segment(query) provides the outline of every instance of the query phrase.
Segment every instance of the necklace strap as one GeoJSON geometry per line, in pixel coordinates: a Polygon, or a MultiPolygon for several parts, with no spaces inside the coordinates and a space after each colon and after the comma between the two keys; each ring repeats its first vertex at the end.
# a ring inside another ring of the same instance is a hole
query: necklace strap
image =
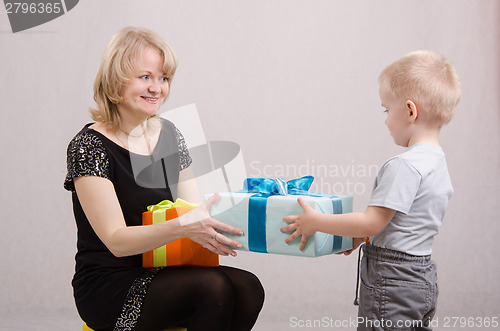
{"type": "MultiPolygon", "coordinates": [[[[143,129],[143,133],[139,135],[132,135],[129,133],[119,128],[120,131],[124,133],[127,137],[132,137],[136,138],[145,137],[145,141],[147,149],[150,154],[152,153],[151,148],[151,144],[150,139],[151,139],[149,135],[146,130],[143,129]]],[[[119,138],[115,131],[114,136],[115,134],[115,136],[125,149],[129,149],[128,144],[129,143],[126,144],[119,138]]]]}
{"type": "Polygon", "coordinates": [[[119,127],[120,131],[121,131],[126,135],[130,137],[132,137],[136,138],[144,136],[145,133],[143,129],[143,131],[142,134],[138,135],[132,135],[129,133],[120,128],[119,127]]]}

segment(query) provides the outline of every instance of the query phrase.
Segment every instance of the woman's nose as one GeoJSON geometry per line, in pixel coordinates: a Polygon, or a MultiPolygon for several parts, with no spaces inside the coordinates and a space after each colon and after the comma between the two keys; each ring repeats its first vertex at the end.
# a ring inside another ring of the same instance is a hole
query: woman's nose
{"type": "Polygon", "coordinates": [[[149,84],[148,90],[151,94],[152,93],[156,94],[161,92],[161,88],[158,82],[156,82],[153,80],[152,79],[150,86],[149,84]]]}

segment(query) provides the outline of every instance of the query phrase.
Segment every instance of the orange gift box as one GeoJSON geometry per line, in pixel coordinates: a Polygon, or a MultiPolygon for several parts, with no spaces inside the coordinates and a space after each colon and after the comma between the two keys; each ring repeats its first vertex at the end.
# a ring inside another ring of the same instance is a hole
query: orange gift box
{"type": "MultiPolygon", "coordinates": [[[[170,266],[191,266],[214,267],[219,266],[219,256],[188,238],[181,238],[143,254],[143,267],[148,268],[170,266]]],[[[174,219],[187,213],[197,206],[179,199],[174,203],[166,200],[156,205],[148,206],[148,211],[142,214],[142,221],[143,225],[150,225],[174,219]]]]}

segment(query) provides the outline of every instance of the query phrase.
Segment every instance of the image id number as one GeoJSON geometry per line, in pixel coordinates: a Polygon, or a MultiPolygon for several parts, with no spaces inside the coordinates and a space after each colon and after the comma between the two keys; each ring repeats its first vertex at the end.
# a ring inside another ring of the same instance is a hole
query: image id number
{"type": "Polygon", "coordinates": [[[447,328],[497,328],[499,325],[498,317],[443,317],[443,323],[442,327],[447,328]]]}
{"type": "Polygon", "coordinates": [[[52,14],[52,13],[57,14],[62,12],[61,3],[57,2],[53,3],[44,3],[12,2],[14,3],[6,2],[5,5],[8,14],[45,14],[43,13],[52,14]]]}

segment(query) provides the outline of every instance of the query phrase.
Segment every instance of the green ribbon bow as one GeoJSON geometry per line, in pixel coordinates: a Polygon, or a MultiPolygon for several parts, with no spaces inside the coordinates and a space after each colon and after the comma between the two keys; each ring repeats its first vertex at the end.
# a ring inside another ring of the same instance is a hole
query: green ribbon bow
{"type": "Polygon", "coordinates": [[[199,206],[201,204],[194,203],[190,203],[182,199],[178,198],[177,198],[175,202],[175,203],[169,200],[164,200],[157,204],[148,206],[147,209],[149,211],[165,210],[166,209],[177,208],[190,207],[195,208],[199,206]]]}

